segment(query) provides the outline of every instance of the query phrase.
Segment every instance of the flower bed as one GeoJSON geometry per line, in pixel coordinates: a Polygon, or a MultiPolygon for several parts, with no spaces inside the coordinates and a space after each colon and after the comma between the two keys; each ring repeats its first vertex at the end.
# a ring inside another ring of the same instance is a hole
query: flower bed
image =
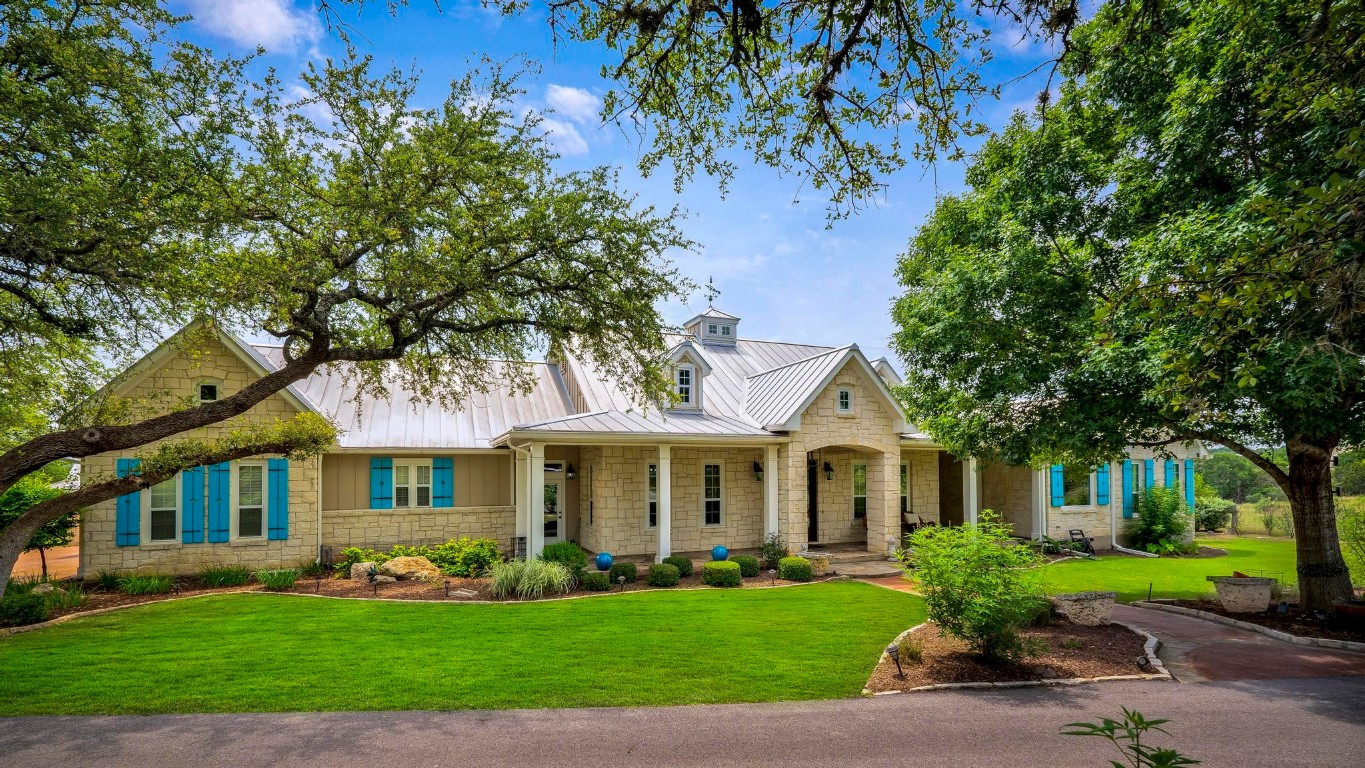
{"type": "Polygon", "coordinates": [[[1226,611],[1218,601],[1202,600],[1169,600],[1164,602],[1186,608],[1215,614],[1240,621],[1251,623],[1300,637],[1311,637],[1365,643],[1365,627],[1346,626],[1333,618],[1321,619],[1313,612],[1303,612],[1297,604],[1288,604],[1286,613],[1281,614],[1274,609],[1257,613],[1234,613],[1226,611]]]}

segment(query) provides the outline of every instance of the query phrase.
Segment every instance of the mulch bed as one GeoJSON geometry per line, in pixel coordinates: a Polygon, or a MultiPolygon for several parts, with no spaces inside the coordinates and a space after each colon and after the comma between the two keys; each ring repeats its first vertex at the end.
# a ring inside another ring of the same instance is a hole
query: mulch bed
{"type": "Polygon", "coordinates": [[[1187,608],[1204,611],[1299,636],[1331,639],[1355,642],[1365,642],[1365,626],[1344,624],[1334,617],[1321,618],[1314,613],[1302,611],[1296,603],[1287,605],[1287,613],[1281,614],[1274,610],[1249,614],[1227,612],[1218,601],[1194,600],[1169,600],[1164,602],[1187,608]]]}
{"type": "Polygon", "coordinates": [[[1163,557],[1172,557],[1184,559],[1197,559],[1223,557],[1227,555],[1227,551],[1219,548],[1204,546],[1200,546],[1197,552],[1192,554],[1163,555],[1163,557]]]}
{"type": "Polygon", "coordinates": [[[874,692],[908,690],[922,686],[951,683],[1036,681],[1047,679],[1096,677],[1144,674],[1136,660],[1144,654],[1142,637],[1127,628],[1113,624],[1095,627],[1075,625],[1058,618],[1051,627],[1030,627],[1020,634],[1046,643],[1044,652],[1022,663],[997,666],[988,665],[969,652],[963,642],[942,635],[937,625],[931,623],[909,636],[919,639],[923,647],[923,663],[905,667],[905,680],[898,679],[895,662],[887,658],[880,663],[869,678],[866,688],[874,692]],[[1080,648],[1065,647],[1079,642],[1080,648]]]}
{"type": "Polygon", "coordinates": [[[87,602],[84,606],[56,609],[52,610],[49,615],[49,620],[68,615],[108,608],[162,601],[169,599],[221,592],[244,591],[260,591],[264,589],[259,585],[251,584],[230,588],[206,587],[191,578],[178,580],[179,589],[166,594],[129,595],[118,591],[105,591],[97,587],[86,589],[87,602]]]}

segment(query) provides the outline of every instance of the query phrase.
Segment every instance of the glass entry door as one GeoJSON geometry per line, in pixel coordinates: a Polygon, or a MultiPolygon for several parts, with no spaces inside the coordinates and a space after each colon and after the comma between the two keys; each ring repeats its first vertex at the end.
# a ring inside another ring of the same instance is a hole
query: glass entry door
{"type": "Polygon", "coordinates": [[[547,478],[544,487],[544,539],[547,544],[562,541],[563,521],[563,513],[561,501],[559,478],[547,478]]]}

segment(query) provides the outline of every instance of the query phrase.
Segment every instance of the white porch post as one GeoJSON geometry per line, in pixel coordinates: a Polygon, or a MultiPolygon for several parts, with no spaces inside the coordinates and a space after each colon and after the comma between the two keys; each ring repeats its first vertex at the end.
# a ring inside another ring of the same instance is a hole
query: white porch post
{"type": "Polygon", "coordinates": [[[529,550],[529,518],[530,514],[529,505],[529,486],[528,457],[520,451],[515,451],[514,493],[516,501],[516,512],[515,537],[525,539],[529,550]]]}
{"type": "Polygon", "coordinates": [[[778,503],[779,488],[778,483],[778,444],[770,444],[765,447],[764,476],[765,487],[764,500],[764,537],[778,533],[779,522],[778,503]]]}
{"type": "Polygon", "coordinates": [[[966,524],[976,524],[979,510],[979,487],[976,457],[969,457],[963,464],[963,498],[964,509],[963,519],[966,524]]]}
{"type": "Polygon", "coordinates": [[[543,552],[545,535],[544,516],[544,476],[545,466],[544,445],[534,444],[530,445],[531,457],[529,464],[529,504],[530,514],[528,536],[528,557],[537,557],[543,552]]]}
{"type": "Polygon", "coordinates": [[[661,444],[658,447],[657,479],[657,524],[658,544],[656,562],[661,562],[665,558],[671,556],[671,445],[661,444]]]}

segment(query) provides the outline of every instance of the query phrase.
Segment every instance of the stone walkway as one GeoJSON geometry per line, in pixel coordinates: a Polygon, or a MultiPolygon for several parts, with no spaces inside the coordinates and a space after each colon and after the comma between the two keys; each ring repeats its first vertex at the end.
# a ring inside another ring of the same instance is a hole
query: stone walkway
{"type": "Polygon", "coordinates": [[[1365,675],[1365,654],[1339,650],[1296,645],[1238,628],[1190,617],[1124,605],[1115,606],[1114,620],[1144,628],[1158,637],[1162,644],[1158,654],[1172,674],[1182,682],[1257,680],[1365,675]]]}

